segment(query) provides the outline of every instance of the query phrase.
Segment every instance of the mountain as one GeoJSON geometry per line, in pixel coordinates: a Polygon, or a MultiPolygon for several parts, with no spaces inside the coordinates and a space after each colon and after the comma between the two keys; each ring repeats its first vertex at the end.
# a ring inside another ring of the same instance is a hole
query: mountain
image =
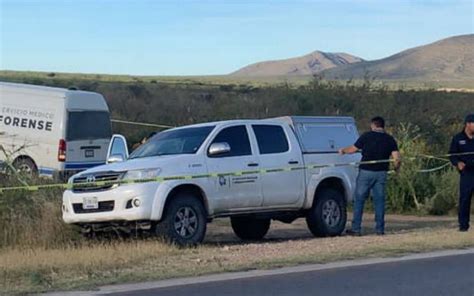
{"type": "Polygon", "coordinates": [[[318,51],[315,51],[311,53],[303,56],[288,59],[260,62],[246,66],[230,74],[234,76],[246,76],[250,77],[263,76],[299,76],[315,74],[327,69],[349,64],[356,63],[363,61],[361,58],[344,53],[330,53],[318,51]]]}
{"type": "Polygon", "coordinates": [[[448,38],[426,45],[409,49],[383,59],[371,61],[364,61],[360,63],[339,66],[339,67],[321,72],[323,76],[330,79],[348,79],[353,78],[358,79],[363,78],[366,74],[377,79],[397,79],[440,80],[444,81],[453,80],[472,80],[474,77],[474,34],[469,34],[448,38]]]}

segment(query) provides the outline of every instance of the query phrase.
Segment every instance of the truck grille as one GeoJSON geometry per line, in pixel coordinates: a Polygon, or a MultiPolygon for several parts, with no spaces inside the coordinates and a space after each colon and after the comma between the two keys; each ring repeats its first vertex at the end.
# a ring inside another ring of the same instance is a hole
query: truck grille
{"type": "Polygon", "coordinates": [[[103,201],[98,203],[98,208],[96,209],[83,209],[83,204],[81,203],[73,203],[73,207],[74,213],[79,214],[85,213],[89,213],[106,212],[113,211],[114,207],[114,201],[103,201]]]}
{"type": "Polygon", "coordinates": [[[121,177],[123,173],[119,172],[104,172],[100,173],[90,174],[79,176],[73,179],[73,183],[72,190],[75,192],[84,192],[101,191],[106,190],[118,185],[119,183],[117,182],[121,177]],[[95,182],[106,182],[103,184],[98,184],[95,182]]]}

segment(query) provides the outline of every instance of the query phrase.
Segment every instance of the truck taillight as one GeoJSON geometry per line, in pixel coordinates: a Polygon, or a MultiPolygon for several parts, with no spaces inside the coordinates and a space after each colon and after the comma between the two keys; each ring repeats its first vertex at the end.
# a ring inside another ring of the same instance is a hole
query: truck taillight
{"type": "Polygon", "coordinates": [[[60,139],[58,149],[58,161],[63,162],[66,160],[66,141],[64,139],[60,139]]]}

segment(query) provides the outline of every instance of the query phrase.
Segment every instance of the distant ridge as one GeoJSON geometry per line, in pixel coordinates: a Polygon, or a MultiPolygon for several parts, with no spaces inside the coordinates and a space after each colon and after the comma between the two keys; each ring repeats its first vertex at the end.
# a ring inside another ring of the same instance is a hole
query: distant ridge
{"type": "Polygon", "coordinates": [[[315,51],[303,56],[281,60],[267,61],[255,63],[242,68],[230,74],[233,76],[245,76],[249,77],[266,76],[302,76],[315,74],[325,70],[344,65],[361,62],[364,59],[345,53],[331,53],[319,51],[315,51]]]}

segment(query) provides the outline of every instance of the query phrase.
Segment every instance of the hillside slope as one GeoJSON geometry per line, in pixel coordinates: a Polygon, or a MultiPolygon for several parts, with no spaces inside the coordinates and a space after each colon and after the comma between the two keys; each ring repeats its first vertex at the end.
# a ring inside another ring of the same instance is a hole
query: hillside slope
{"type": "Polygon", "coordinates": [[[437,80],[466,80],[474,78],[474,34],[457,36],[441,40],[427,45],[409,49],[383,59],[372,61],[366,61],[356,64],[344,65],[321,72],[326,78],[335,79],[363,78],[366,73],[372,77],[379,79],[412,79],[436,81],[437,80]]]}
{"type": "Polygon", "coordinates": [[[344,53],[330,53],[318,51],[313,52],[303,56],[281,60],[267,61],[255,63],[242,68],[230,74],[234,76],[245,76],[249,77],[262,76],[296,76],[311,75],[329,69],[343,65],[364,61],[361,58],[344,53]]]}

